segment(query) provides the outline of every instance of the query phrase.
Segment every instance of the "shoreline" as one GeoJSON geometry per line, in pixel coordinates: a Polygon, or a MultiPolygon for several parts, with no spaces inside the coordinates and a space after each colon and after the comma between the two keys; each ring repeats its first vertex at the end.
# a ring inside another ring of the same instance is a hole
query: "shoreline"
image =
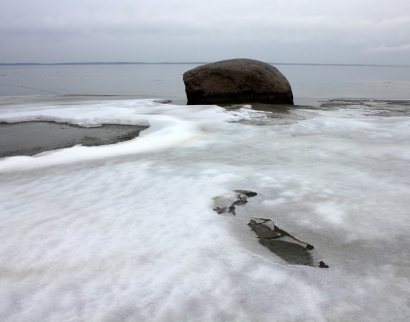
{"type": "MultiPolygon", "coordinates": [[[[51,121],[25,121],[16,123],[0,122],[0,158],[25,155],[32,156],[43,152],[72,147],[76,145],[95,146],[112,144],[133,139],[138,136],[140,132],[148,128],[147,126],[105,124],[98,127],[83,127],[66,123],[58,123],[51,121]]],[[[217,105],[228,111],[237,110],[247,105],[253,111],[265,113],[267,119],[261,119],[259,123],[248,123],[255,125],[275,124],[280,125],[295,123],[314,116],[310,111],[325,110],[337,110],[346,107],[365,110],[366,115],[393,116],[408,116],[410,112],[410,100],[402,99],[353,99],[349,98],[335,99],[328,99],[310,98],[308,99],[297,99],[295,105],[278,105],[253,103],[245,104],[217,105]]],[[[96,102],[107,101],[138,100],[145,99],[160,104],[168,105],[187,106],[185,98],[170,99],[144,98],[134,96],[82,95],[48,95],[46,96],[16,96],[0,97],[0,110],[14,107],[18,108],[33,104],[35,106],[46,104],[55,104],[62,107],[69,105],[78,105],[96,102]]]]}
{"type": "Polygon", "coordinates": [[[85,127],[64,123],[57,123],[49,121],[26,121],[28,122],[10,123],[0,123],[0,158],[16,156],[32,156],[43,152],[72,147],[76,145],[91,146],[107,145],[134,139],[139,136],[140,132],[148,128],[148,126],[122,125],[107,124],[97,127],[85,127]]]}

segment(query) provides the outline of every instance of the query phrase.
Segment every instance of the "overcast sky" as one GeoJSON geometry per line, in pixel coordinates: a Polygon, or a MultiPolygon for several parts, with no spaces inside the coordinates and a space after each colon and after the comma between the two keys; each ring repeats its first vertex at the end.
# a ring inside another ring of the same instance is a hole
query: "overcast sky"
{"type": "Polygon", "coordinates": [[[337,63],[410,64],[410,0],[402,0],[246,0],[227,1],[221,0],[18,0],[0,0],[0,63],[27,62],[40,62],[136,61],[147,62],[215,61],[232,58],[251,58],[269,62],[318,63],[337,63]]]}

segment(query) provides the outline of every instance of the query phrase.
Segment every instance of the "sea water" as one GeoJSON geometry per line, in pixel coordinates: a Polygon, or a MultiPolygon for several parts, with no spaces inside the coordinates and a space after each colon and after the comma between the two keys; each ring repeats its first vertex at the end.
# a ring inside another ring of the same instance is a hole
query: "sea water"
{"type": "MultiPolygon", "coordinates": [[[[197,64],[119,64],[115,65],[46,65],[34,66],[0,66],[0,96],[67,95],[122,95],[143,98],[162,98],[181,99],[185,102],[185,94],[182,76],[185,71],[197,67],[197,64]]],[[[378,66],[329,66],[307,65],[275,65],[287,78],[292,86],[296,104],[305,103],[304,99],[340,98],[397,99],[408,99],[410,84],[410,67],[378,66]]]]}
{"type": "Polygon", "coordinates": [[[410,164],[409,69],[405,67],[333,66],[278,66],[293,86],[297,107],[265,110],[246,105],[228,109],[215,106],[184,106],[182,73],[195,65],[55,66],[1,67],[1,94],[0,121],[8,123],[37,120],[56,121],[85,126],[104,124],[150,125],[138,138],[116,144],[92,147],[80,146],[50,151],[33,156],[18,156],[0,159],[0,318],[9,321],[46,320],[98,321],[141,320],[165,321],[176,320],[198,321],[345,320],[407,320],[410,316],[410,242],[409,238],[410,164]],[[269,219],[292,235],[314,246],[315,266],[293,265],[262,246],[247,224],[254,217],[269,219]],[[214,212],[216,198],[228,196],[237,188],[258,192],[246,204],[236,207],[236,215],[214,212]],[[178,103],[161,104],[157,99],[171,99],[178,103]],[[318,260],[323,260],[330,268],[318,268],[318,260]],[[99,95],[120,95],[113,98],[99,95]],[[311,100],[316,106],[306,106],[311,100]]]}

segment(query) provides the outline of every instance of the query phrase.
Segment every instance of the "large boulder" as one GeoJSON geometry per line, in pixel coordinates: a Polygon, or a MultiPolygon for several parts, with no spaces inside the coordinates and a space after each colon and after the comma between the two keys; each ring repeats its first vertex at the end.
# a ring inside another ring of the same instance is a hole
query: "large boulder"
{"type": "Polygon", "coordinates": [[[215,104],[256,103],[279,104],[293,104],[293,96],[290,84],[282,73],[276,68],[266,63],[260,61],[248,59],[231,59],[208,64],[197,67],[184,73],[183,78],[185,85],[185,89],[188,101],[188,105],[215,104]]]}

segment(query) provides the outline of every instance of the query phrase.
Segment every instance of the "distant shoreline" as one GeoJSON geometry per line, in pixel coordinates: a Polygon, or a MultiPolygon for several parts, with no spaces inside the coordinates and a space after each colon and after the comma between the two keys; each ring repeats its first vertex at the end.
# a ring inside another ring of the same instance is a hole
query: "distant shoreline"
{"type": "MultiPolygon", "coordinates": [[[[0,63],[0,66],[60,66],[83,65],[181,65],[185,64],[196,65],[208,64],[210,62],[64,62],[60,63],[0,63]]],[[[285,65],[308,66],[352,66],[375,67],[410,67],[410,65],[394,65],[372,64],[337,64],[303,63],[281,63],[269,62],[269,64],[274,65],[285,65]]]]}

